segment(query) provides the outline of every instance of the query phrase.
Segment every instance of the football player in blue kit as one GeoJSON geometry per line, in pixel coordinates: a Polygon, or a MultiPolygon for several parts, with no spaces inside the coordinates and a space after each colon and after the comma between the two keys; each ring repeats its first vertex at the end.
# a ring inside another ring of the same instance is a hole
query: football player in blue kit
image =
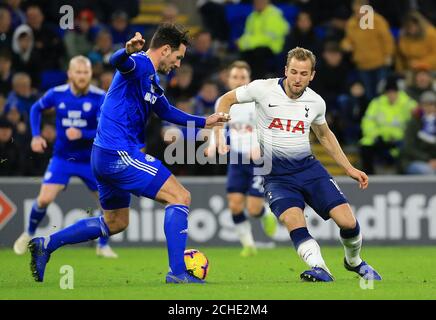
{"type": "Polygon", "coordinates": [[[166,74],[179,66],[185,54],[188,43],[187,31],[176,25],[163,23],[157,30],[151,40],[149,48],[146,52],[142,51],[145,41],[139,32],[126,43],[126,47],[114,53],[110,60],[111,64],[116,67],[117,71],[103,103],[91,157],[91,165],[97,180],[100,201],[105,216],[84,219],[50,236],[31,239],[29,246],[31,253],[31,271],[36,281],[43,281],[45,268],[52,252],[64,245],[87,241],[98,237],[116,234],[127,228],[129,221],[130,194],[150,198],[165,204],[164,231],[166,237],[169,263],[169,270],[165,279],[167,283],[205,283],[187,272],[184,259],[188,229],[188,217],[191,198],[190,194],[158,159],[144,153],[145,130],[146,122],[153,110],[161,119],[177,124],[187,126],[189,122],[200,128],[211,128],[216,125],[221,125],[229,119],[229,115],[216,113],[206,118],[187,114],[175,108],[168,102],[160,85],[157,71],[166,74]]]}
{"type": "MultiPolygon", "coordinates": [[[[311,128],[322,145],[349,176],[358,182],[361,189],[368,188],[368,178],[365,173],[355,168],[347,159],[335,136],[329,128],[325,119],[326,105],[323,99],[308,86],[315,75],[316,57],[307,49],[296,47],[288,52],[284,78],[278,78],[257,80],[229,92],[221,97],[217,111],[228,113],[233,104],[255,102],[256,118],[256,126],[264,162],[264,180],[265,196],[272,211],[287,228],[290,233],[290,237],[301,259],[309,265],[310,269],[303,272],[300,276],[302,280],[328,282],[334,279],[321,254],[321,250],[317,242],[308,231],[303,211],[307,202],[325,221],[332,218],[340,230],[340,238],[345,250],[344,265],[346,269],[357,273],[366,280],[381,280],[380,275],[360,257],[362,238],[359,225],[344,195],[333,178],[312,154],[310,144],[309,136],[311,128]]],[[[221,130],[215,129],[218,152],[224,155],[229,149],[221,130]]]]}
{"type": "MultiPolygon", "coordinates": [[[[53,155],[46,170],[41,188],[38,196],[32,207],[27,228],[14,243],[14,252],[20,256],[27,251],[27,246],[38,226],[46,214],[47,207],[54,201],[59,193],[66,188],[72,176],[77,176],[83,181],[94,196],[98,201],[97,183],[92,171],[90,162],[92,143],[96,133],[99,111],[104,99],[105,92],[91,84],[92,73],[91,62],[85,56],[77,56],[72,58],[69,64],[68,75],[69,83],[51,89],[32,106],[30,116],[32,135],[31,147],[34,152],[43,153],[48,145],[40,133],[42,111],[56,108],[56,138],[53,155]]],[[[108,236],[101,236],[97,245],[97,255],[112,258],[118,257],[108,244],[108,236]]]]}

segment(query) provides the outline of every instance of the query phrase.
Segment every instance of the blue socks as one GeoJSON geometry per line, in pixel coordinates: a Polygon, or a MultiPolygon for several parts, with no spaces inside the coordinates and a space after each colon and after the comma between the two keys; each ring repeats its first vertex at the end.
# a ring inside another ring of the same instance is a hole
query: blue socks
{"type": "Polygon", "coordinates": [[[80,220],[74,224],[65,228],[65,229],[59,231],[46,238],[46,248],[50,253],[54,251],[60,247],[67,244],[72,244],[79,243],[95,239],[102,236],[109,236],[109,230],[104,220],[103,216],[98,217],[94,217],[80,220]]]}
{"type": "Polygon", "coordinates": [[[39,224],[42,220],[46,214],[46,212],[47,208],[39,208],[37,204],[37,201],[35,201],[32,207],[32,209],[30,215],[28,228],[27,233],[31,236],[35,235],[35,231],[39,224]]]}
{"type": "Polygon", "coordinates": [[[170,205],[165,208],[164,229],[167,242],[167,248],[168,252],[169,264],[171,271],[174,275],[178,275],[186,271],[186,268],[184,260],[184,253],[186,246],[188,227],[188,220],[189,206],[174,204],[176,205],[170,205]]]}
{"type": "Polygon", "coordinates": [[[244,213],[244,211],[241,212],[237,214],[232,214],[232,219],[234,223],[235,224],[239,224],[247,220],[247,218],[244,213]]]}
{"type": "Polygon", "coordinates": [[[306,227],[302,227],[291,231],[290,233],[290,237],[296,249],[298,249],[299,245],[304,242],[313,238],[311,236],[309,233],[307,228],[306,227]]]}
{"type": "Polygon", "coordinates": [[[356,226],[352,229],[340,229],[340,234],[341,238],[346,239],[353,238],[360,234],[360,226],[357,220],[356,221],[356,226]]]}
{"type": "MultiPolygon", "coordinates": [[[[108,245],[109,239],[109,235],[105,236],[104,236],[103,235],[98,238],[98,245],[99,247],[103,247],[107,245],[108,245]]],[[[103,212],[100,210],[99,209],[101,216],[103,216],[103,212]]]]}

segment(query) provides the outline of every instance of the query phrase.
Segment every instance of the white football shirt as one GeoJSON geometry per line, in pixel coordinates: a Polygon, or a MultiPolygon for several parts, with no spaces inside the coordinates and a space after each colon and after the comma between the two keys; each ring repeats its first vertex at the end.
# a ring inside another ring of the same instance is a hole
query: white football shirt
{"type": "MultiPolygon", "coordinates": [[[[257,140],[256,127],[256,119],[255,102],[250,102],[248,103],[234,104],[229,112],[231,119],[227,125],[230,138],[230,148],[232,152],[241,153],[248,156],[254,148],[259,148],[259,144],[257,140]]],[[[216,108],[219,103],[219,98],[216,103],[216,108]]]]}
{"type": "Polygon", "coordinates": [[[254,102],[256,113],[256,129],[259,142],[263,150],[271,150],[274,165],[274,158],[291,161],[304,159],[312,154],[309,140],[310,128],[312,123],[320,125],[326,123],[325,115],[326,105],[322,97],[308,87],[298,99],[292,99],[287,96],[283,86],[284,78],[275,78],[271,79],[256,80],[247,85],[240,87],[236,89],[236,96],[239,103],[245,103],[254,102]]]}

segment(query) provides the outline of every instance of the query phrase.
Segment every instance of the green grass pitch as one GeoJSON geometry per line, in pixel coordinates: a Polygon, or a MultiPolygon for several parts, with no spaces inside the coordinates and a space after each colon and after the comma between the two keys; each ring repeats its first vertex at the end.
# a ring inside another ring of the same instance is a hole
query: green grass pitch
{"type": "Polygon", "coordinates": [[[436,251],[434,247],[364,247],[362,254],[365,259],[378,270],[383,277],[383,281],[374,283],[373,289],[362,290],[358,276],[345,270],[342,265],[343,253],[342,247],[322,247],[323,256],[337,280],[331,283],[304,283],[299,280],[299,273],[307,268],[291,247],[281,247],[273,249],[261,249],[256,257],[239,258],[239,248],[198,248],[207,255],[211,266],[206,285],[168,285],[163,282],[167,269],[166,248],[116,248],[120,258],[115,260],[99,259],[92,248],[74,248],[70,247],[61,249],[53,254],[47,268],[44,283],[37,283],[31,278],[29,268],[29,256],[16,256],[11,249],[0,249],[0,299],[126,299],[181,300],[258,299],[262,300],[317,299],[436,299],[436,251]],[[74,271],[74,289],[67,290],[59,288],[62,275],[59,271],[63,265],[70,265],[74,271]]]}

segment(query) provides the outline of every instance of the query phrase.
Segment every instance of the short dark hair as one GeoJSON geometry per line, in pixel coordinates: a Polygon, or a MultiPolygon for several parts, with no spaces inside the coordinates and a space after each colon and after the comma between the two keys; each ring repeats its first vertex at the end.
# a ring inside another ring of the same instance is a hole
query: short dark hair
{"type": "Polygon", "coordinates": [[[157,49],[165,45],[170,45],[171,49],[175,50],[179,49],[180,45],[183,44],[187,46],[189,45],[190,40],[188,35],[188,31],[179,25],[175,24],[166,23],[161,25],[160,25],[154,34],[151,40],[150,45],[150,49],[157,49]]]}

